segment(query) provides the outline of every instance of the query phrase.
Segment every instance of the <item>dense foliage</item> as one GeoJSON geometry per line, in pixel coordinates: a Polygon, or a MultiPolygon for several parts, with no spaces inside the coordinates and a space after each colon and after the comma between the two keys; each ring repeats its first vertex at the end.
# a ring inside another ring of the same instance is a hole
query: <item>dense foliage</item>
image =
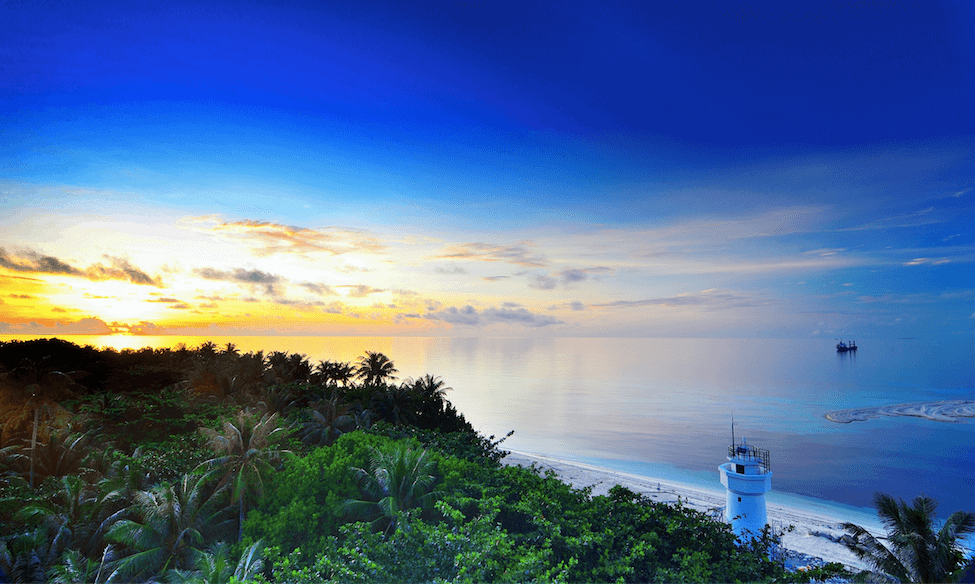
{"type": "Polygon", "coordinates": [[[46,340],[0,344],[0,581],[104,582],[109,581],[234,582],[381,582],[800,581],[769,558],[772,534],[746,544],[737,541],[728,526],[683,506],[659,504],[618,486],[606,497],[570,487],[548,473],[502,465],[501,439],[480,436],[447,400],[444,381],[431,375],[394,384],[395,366],[382,354],[369,352],[355,364],[324,361],[313,367],[301,354],[241,354],[233,345],[115,352],[46,340]]]}
{"type": "Polygon", "coordinates": [[[975,559],[966,557],[958,540],[975,532],[975,513],[960,511],[953,513],[937,531],[935,527],[936,501],[926,496],[918,496],[910,505],[887,494],[875,493],[874,503],[879,515],[887,530],[886,546],[861,526],[844,522],[844,527],[852,537],[847,543],[848,548],[875,568],[877,572],[871,576],[888,576],[902,582],[919,582],[926,583],[958,581],[966,566],[975,564],[975,559]]]}

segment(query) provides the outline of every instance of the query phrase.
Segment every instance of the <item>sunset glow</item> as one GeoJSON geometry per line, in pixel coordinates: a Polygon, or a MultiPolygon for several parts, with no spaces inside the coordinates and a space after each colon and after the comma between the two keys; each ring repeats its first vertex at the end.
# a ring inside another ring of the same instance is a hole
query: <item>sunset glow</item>
{"type": "Polygon", "coordinates": [[[0,334],[245,335],[614,336],[822,337],[958,335],[970,342],[975,328],[974,80],[972,6],[950,2],[913,6],[886,4],[847,10],[831,4],[768,5],[749,14],[711,6],[665,9],[626,3],[598,9],[584,3],[546,10],[498,5],[291,7],[263,4],[147,7],[9,6],[0,11],[0,284],[0,334]]]}

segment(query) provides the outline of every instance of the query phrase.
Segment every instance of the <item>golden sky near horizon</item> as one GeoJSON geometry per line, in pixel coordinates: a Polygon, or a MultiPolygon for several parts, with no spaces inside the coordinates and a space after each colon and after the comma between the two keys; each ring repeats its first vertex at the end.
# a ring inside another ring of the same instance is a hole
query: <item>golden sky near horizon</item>
{"type": "MultiPolygon", "coordinates": [[[[152,211],[118,200],[110,202],[120,214],[88,215],[57,214],[41,208],[22,207],[6,225],[8,238],[29,244],[0,246],[1,313],[6,334],[87,334],[110,333],[208,335],[314,334],[335,335],[591,335],[704,336],[723,331],[817,331],[832,310],[808,310],[809,304],[847,296],[863,304],[899,301],[855,293],[860,284],[831,279],[832,294],[812,294],[807,279],[823,280],[823,275],[843,271],[933,269],[971,257],[964,249],[953,250],[954,257],[899,259],[852,249],[805,244],[813,249],[797,249],[794,240],[831,236],[823,227],[836,212],[820,205],[757,211],[736,217],[700,215],[651,227],[555,226],[524,227],[516,233],[411,229],[395,225],[371,225],[367,228],[295,226],[270,221],[152,211]]],[[[927,211],[896,219],[909,225],[924,223],[935,213],[927,211]]],[[[956,300],[964,301],[972,291],[958,290],[956,300]]]]}
{"type": "MultiPolygon", "coordinates": [[[[298,228],[275,223],[249,220],[230,222],[213,215],[153,223],[106,217],[60,230],[57,244],[45,246],[48,255],[29,249],[5,249],[0,263],[5,292],[3,314],[7,319],[50,326],[54,323],[85,320],[77,332],[111,331],[153,333],[173,328],[190,335],[194,331],[265,331],[343,334],[447,333],[452,322],[473,323],[485,318],[545,327],[582,310],[579,299],[605,287],[603,277],[625,278],[627,272],[649,262],[662,271],[678,273],[694,268],[668,260],[614,260],[603,266],[617,244],[639,247],[668,244],[672,231],[630,233],[619,231],[568,236],[540,233],[536,241],[523,240],[507,243],[448,241],[435,236],[333,228],[298,228]],[[519,280],[518,302],[512,302],[511,279],[519,280]],[[125,250],[112,256],[111,249],[125,250]]],[[[682,318],[691,318],[692,297],[723,302],[755,302],[726,291],[707,290],[658,301],[661,312],[682,312],[682,318]]],[[[719,227],[717,223],[680,230],[682,241],[695,236],[691,231],[719,227]]],[[[587,309],[612,314],[614,307],[590,300],[587,309]]],[[[778,269],[769,262],[763,267],[742,266],[739,270],[778,269]]],[[[731,268],[714,265],[699,268],[706,271],[723,271],[731,268]]],[[[818,258],[797,258],[813,266],[818,258]]],[[[34,216],[31,221],[42,224],[46,218],[34,216]]]]}

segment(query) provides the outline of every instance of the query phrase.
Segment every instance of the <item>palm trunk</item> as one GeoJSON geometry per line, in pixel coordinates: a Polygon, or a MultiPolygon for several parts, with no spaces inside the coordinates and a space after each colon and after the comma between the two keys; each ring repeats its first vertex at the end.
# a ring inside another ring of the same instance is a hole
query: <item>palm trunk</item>
{"type": "Polygon", "coordinates": [[[239,521],[238,538],[238,542],[242,541],[243,522],[245,515],[245,499],[242,494],[239,507],[239,521]]]}
{"type": "Polygon", "coordinates": [[[31,445],[30,466],[29,479],[30,487],[34,488],[34,473],[35,455],[37,435],[37,431],[39,416],[39,409],[36,405],[34,408],[34,419],[31,445]]]}

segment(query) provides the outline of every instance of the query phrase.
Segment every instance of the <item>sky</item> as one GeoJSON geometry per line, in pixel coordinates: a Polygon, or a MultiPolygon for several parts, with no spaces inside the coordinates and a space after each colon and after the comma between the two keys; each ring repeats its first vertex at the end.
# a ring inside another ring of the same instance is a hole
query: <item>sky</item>
{"type": "Polygon", "coordinates": [[[947,336],[975,344],[975,5],[970,2],[387,2],[13,2],[0,3],[0,334],[568,336],[842,338],[947,336]]]}

